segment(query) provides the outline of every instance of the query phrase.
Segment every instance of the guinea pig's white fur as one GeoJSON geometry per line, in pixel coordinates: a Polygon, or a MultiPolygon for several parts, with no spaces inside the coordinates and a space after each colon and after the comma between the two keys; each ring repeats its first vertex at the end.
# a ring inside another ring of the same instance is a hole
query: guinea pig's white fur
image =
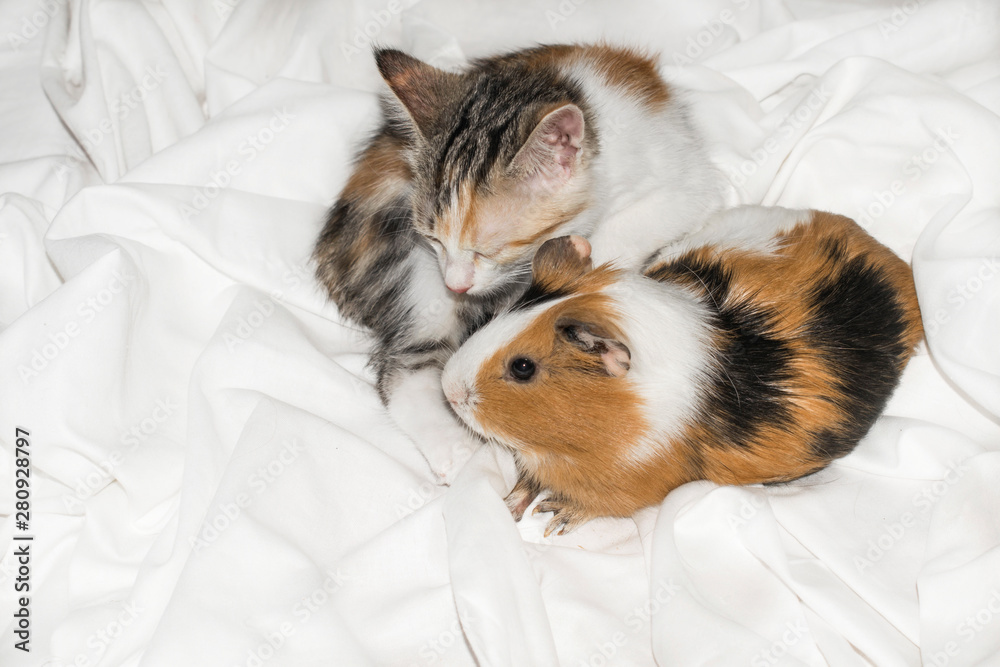
{"type": "MultiPolygon", "coordinates": [[[[700,374],[706,366],[711,352],[710,332],[705,323],[708,315],[695,297],[677,286],[654,282],[638,274],[622,274],[601,291],[612,298],[613,317],[620,321],[629,344],[630,359],[629,382],[635,403],[646,406],[645,414],[654,431],[637,446],[624,448],[623,454],[637,465],[648,461],[650,453],[663,448],[664,436],[677,434],[685,421],[691,418],[700,374]],[[671,334],[663,336],[664,322],[670,322],[671,334]]],[[[517,355],[510,343],[542,312],[551,310],[570,297],[562,297],[497,319],[472,336],[453,356],[446,367],[442,380],[445,393],[459,417],[474,430],[487,439],[503,439],[478,420],[477,415],[486,406],[480,406],[476,388],[482,361],[506,351],[509,358],[517,355]]],[[[529,459],[533,458],[530,442],[516,450],[529,459]]],[[[561,415],[553,414],[549,425],[558,428],[561,415]]]]}
{"type": "Polygon", "coordinates": [[[532,286],[519,303],[474,334],[447,363],[442,380],[445,394],[461,420],[484,437],[514,450],[521,477],[507,501],[517,519],[538,492],[549,492],[535,510],[556,512],[547,532],[569,529],[595,516],[627,516],[662,499],[674,487],[697,478],[732,484],[790,480],[815,471],[850,450],[880,412],[922,332],[909,267],[847,218],[809,211],[744,207],[713,215],[703,229],[662,250],[642,274],[617,270],[607,265],[592,270],[587,242],[574,236],[550,240],[540,249],[534,261],[532,286]],[[829,351],[858,346],[858,339],[867,340],[841,368],[829,351]],[[862,382],[851,369],[862,365],[872,374],[862,382]]]}

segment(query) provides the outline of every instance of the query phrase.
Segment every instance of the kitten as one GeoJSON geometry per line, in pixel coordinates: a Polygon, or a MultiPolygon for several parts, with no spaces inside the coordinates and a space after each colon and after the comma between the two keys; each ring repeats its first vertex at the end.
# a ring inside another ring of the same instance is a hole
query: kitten
{"type": "Polygon", "coordinates": [[[359,155],[355,168],[329,216],[314,251],[318,277],[345,317],[368,327],[377,339],[372,359],[379,395],[398,425],[411,435],[435,471],[446,476],[472,448],[454,449],[467,436],[448,411],[440,389],[440,368],[460,343],[528,287],[532,255],[549,238],[571,234],[590,238],[596,263],[616,259],[619,266],[638,268],[654,250],[682,236],[722,204],[722,183],[676,93],[660,78],[653,60],[633,50],[602,46],[557,45],[536,47],[475,61],[462,73],[445,72],[394,49],[375,50],[376,65],[393,94],[382,98],[383,125],[359,155]]]}

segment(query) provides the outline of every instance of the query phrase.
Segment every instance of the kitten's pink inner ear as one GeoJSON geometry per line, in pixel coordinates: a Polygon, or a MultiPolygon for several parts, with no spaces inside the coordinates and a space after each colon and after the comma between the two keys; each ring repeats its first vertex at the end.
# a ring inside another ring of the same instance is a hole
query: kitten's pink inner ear
{"type": "Polygon", "coordinates": [[[549,188],[563,184],[574,174],[583,142],[585,129],[582,111],[576,105],[567,104],[547,114],[538,124],[511,163],[514,168],[532,178],[531,182],[549,188]]]}
{"type": "Polygon", "coordinates": [[[572,105],[568,105],[549,114],[541,123],[543,141],[553,147],[557,164],[566,171],[570,171],[574,165],[576,156],[582,145],[584,126],[583,117],[578,108],[572,105]]]}

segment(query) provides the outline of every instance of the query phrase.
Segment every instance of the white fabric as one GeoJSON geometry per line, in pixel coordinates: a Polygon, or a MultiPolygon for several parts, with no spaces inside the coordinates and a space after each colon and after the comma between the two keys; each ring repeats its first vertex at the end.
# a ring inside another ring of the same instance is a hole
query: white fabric
{"type": "Polygon", "coordinates": [[[1000,665],[1000,209],[1000,9],[992,2],[937,0],[868,3],[762,0],[466,3],[363,0],[348,2],[237,0],[7,0],[0,8],[0,421],[3,538],[18,534],[12,507],[15,426],[30,430],[32,475],[31,654],[14,649],[15,546],[10,542],[0,568],[0,664],[169,666],[444,665],[1000,665]],[[733,182],[733,201],[826,209],[854,217],[913,265],[928,336],[881,421],[855,452],[814,479],[774,490],[689,484],[634,520],[598,520],[567,536],[543,540],[544,514],[514,524],[501,501],[514,479],[508,455],[481,448],[449,487],[436,486],[415,448],[387,419],[365,367],[368,338],[341,320],[316,287],[307,258],[324,216],[350,171],[352,153],[376,122],[377,79],[368,42],[396,45],[442,66],[535,42],[593,41],[603,37],[661,51],[664,76],[690,89],[694,116],[710,138],[714,157],[733,182]]]}

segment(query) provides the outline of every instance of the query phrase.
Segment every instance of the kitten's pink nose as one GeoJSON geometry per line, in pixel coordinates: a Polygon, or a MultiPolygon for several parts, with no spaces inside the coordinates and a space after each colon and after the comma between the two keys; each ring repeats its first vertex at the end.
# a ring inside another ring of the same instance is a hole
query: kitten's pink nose
{"type": "Polygon", "coordinates": [[[464,293],[470,290],[473,285],[475,270],[474,265],[470,262],[454,261],[450,259],[446,262],[445,277],[445,283],[449,290],[458,294],[464,293]]]}

